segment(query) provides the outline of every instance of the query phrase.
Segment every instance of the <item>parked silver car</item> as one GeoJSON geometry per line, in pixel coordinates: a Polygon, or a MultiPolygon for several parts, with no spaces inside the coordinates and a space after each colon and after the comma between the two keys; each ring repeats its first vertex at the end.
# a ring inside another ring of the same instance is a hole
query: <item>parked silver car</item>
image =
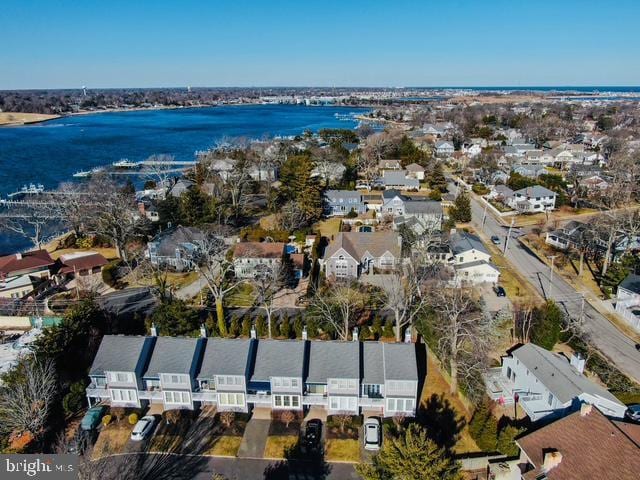
{"type": "Polygon", "coordinates": [[[631,420],[635,422],[639,422],[640,424],[640,404],[635,404],[633,405],[629,405],[625,413],[625,416],[631,420]]]}
{"type": "Polygon", "coordinates": [[[364,423],[364,448],[367,450],[379,450],[381,445],[382,437],[382,431],[380,419],[375,417],[369,417],[364,423]]]}
{"type": "Polygon", "coordinates": [[[131,434],[131,441],[140,441],[148,437],[152,432],[156,422],[155,416],[144,416],[135,425],[131,434]]]}

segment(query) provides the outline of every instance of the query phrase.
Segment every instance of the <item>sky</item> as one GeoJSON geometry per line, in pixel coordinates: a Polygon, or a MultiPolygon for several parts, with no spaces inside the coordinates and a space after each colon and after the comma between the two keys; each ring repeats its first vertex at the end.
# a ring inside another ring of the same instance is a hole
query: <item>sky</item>
{"type": "Polygon", "coordinates": [[[542,0],[421,0],[360,0],[236,1],[218,0],[0,0],[0,89],[140,87],[225,86],[545,86],[640,85],[640,36],[638,32],[640,1],[542,0]]]}

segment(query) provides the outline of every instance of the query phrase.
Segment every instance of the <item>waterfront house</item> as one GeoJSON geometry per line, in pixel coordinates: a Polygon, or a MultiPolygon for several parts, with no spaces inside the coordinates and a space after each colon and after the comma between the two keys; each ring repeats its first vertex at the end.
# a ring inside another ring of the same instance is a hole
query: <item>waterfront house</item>
{"type": "Polygon", "coordinates": [[[343,232],[337,234],[335,238],[329,245],[326,250],[322,261],[327,277],[338,278],[357,278],[364,274],[372,274],[376,270],[391,270],[401,262],[401,248],[402,238],[395,232],[343,232]]]}
{"type": "Polygon", "coordinates": [[[192,270],[196,267],[201,243],[205,238],[205,233],[194,227],[188,227],[179,226],[162,231],[148,243],[145,255],[149,260],[152,265],[159,267],[170,267],[178,271],[187,271],[192,270]]]}
{"type": "Polygon", "coordinates": [[[511,404],[516,400],[532,421],[560,417],[579,408],[582,403],[594,404],[605,415],[616,418],[623,418],[627,407],[606,389],[590,380],[583,373],[585,359],[576,354],[569,361],[564,356],[547,350],[534,344],[528,343],[513,350],[503,358],[501,367],[490,370],[486,378],[487,392],[492,399],[504,404],[511,404]]]}
{"type": "Polygon", "coordinates": [[[89,403],[104,402],[116,407],[145,407],[152,404],[161,406],[163,410],[176,409],[191,409],[207,405],[215,405],[218,411],[248,412],[257,407],[279,410],[293,410],[302,411],[311,407],[324,408],[328,414],[346,413],[359,414],[365,411],[388,417],[398,414],[414,416],[418,397],[418,378],[415,345],[408,343],[359,342],[354,330],[354,341],[308,341],[304,332],[301,340],[236,339],[155,337],[108,335],[104,336],[89,373],[91,383],[86,390],[89,403]]]}
{"type": "Polygon", "coordinates": [[[546,188],[539,185],[525,188],[515,191],[512,198],[511,198],[509,206],[521,213],[533,213],[550,211],[555,209],[556,197],[556,193],[546,188]]]}
{"type": "Polygon", "coordinates": [[[521,450],[517,474],[508,478],[520,478],[524,480],[573,480],[598,479],[636,480],[640,471],[640,425],[609,419],[590,404],[584,404],[578,411],[516,439],[516,443],[521,450]]]}
{"type": "Polygon", "coordinates": [[[55,262],[46,250],[38,250],[30,252],[14,254],[0,257],[0,298],[11,298],[16,299],[21,298],[30,293],[36,288],[38,284],[50,277],[50,269],[55,262]]]}
{"type": "Polygon", "coordinates": [[[398,170],[402,169],[401,161],[397,159],[384,159],[379,162],[378,166],[378,170],[382,171],[385,170],[398,170]]]}
{"type": "Polygon", "coordinates": [[[180,198],[182,195],[195,186],[195,182],[192,181],[185,178],[179,178],[175,183],[169,190],[169,195],[176,198],[180,198]]]}
{"type": "Polygon", "coordinates": [[[234,272],[236,277],[242,279],[247,279],[254,278],[258,270],[258,266],[263,265],[269,268],[274,269],[282,263],[283,256],[285,255],[285,243],[281,242],[242,242],[235,245],[233,255],[234,272]]]}

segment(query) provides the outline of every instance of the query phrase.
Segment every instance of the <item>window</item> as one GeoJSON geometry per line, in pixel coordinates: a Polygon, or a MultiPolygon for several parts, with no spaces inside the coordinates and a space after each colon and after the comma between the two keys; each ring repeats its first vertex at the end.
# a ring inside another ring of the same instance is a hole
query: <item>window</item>
{"type": "Polygon", "coordinates": [[[220,393],[218,396],[218,401],[219,405],[224,406],[241,407],[245,407],[245,399],[243,393],[220,393]]]}
{"type": "Polygon", "coordinates": [[[273,404],[274,408],[300,408],[300,395],[283,395],[277,394],[273,396],[273,404]]]}
{"type": "Polygon", "coordinates": [[[243,384],[243,377],[241,376],[217,376],[216,379],[217,385],[221,386],[228,385],[226,386],[231,386],[235,385],[238,386],[242,386],[243,384]]]}
{"type": "Polygon", "coordinates": [[[363,395],[369,397],[375,398],[381,396],[381,386],[377,384],[370,384],[368,385],[364,385],[363,388],[363,395]]]}
{"type": "Polygon", "coordinates": [[[189,385],[189,376],[184,374],[161,374],[161,378],[162,384],[185,385],[189,385]]]}
{"type": "Polygon", "coordinates": [[[110,394],[112,401],[117,402],[132,402],[137,403],[137,396],[135,390],[129,389],[110,389],[110,394]]]}
{"type": "Polygon", "coordinates": [[[108,375],[109,381],[113,382],[124,383],[132,383],[133,381],[132,374],[127,372],[109,372],[108,375]]]}
{"type": "Polygon", "coordinates": [[[548,402],[549,406],[552,406],[554,398],[553,394],[549,393],[548,398],[548,402]]]}
{"type": "Polygon", "coordinates": [[[310,394],[318,394],[322,395],[326,393],[326,387],[325,385],[317,384],[309,384],[307,387],[307,392],[310,394]]]}
{"type": "Polygon", "coordinates": [[[191,401],[189,392],[171,391],[164,391],[164,402],[168,404],[190,405],[191,401]]]}
{"type": "Polygon", "coordinates": [[[338,397],[332,396],[334,397],[330,397],[330,410],[347,411],[355,411],[357,408],[357,398],[353,397],[338,397]]]}
{"type": "Polygon", "coordinates": [[[415,403],[414,399],[410,398],[387,398],[387,412],[412,412],[414,408],[415,403]]]}
{"type": "Polygon", "coordinates": [[[388,381],[387,383],[388,393],[401,392],[411,392],[415,390],[415,383],[408,381],[388,381]]]}

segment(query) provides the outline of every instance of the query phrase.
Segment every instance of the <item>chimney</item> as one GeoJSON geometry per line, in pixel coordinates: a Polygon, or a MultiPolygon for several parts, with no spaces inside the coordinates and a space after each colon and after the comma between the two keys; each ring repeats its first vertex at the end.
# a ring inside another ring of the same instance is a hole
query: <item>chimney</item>
{"type": "Polygon", "coordinates": [[[405,330],[404,339],[404,343],[411,343],[412,341],[412,335],[411,328],[410,326],[405,330]]]}
{"type": "Polygon", "coordinates": [[[543,465],[542,467],[544,472],[547,472],[560,464],[563,458],[561,453],[558,450],[544,453],[543,460],[543,465]]]}
{"type": "Polygon", "coordinates": [[[352,339],[354,342],[358,342],[359,340],[359,336],[358,327],[354,327],[352,334],[352,339]]]}
{"type": "Polygon", "coordinates": [[[307,327],[305,326],[304,325],[301,335],[302,340],[308,340],[308,336],[307,327]]]}
{"type": "Polygon", "coordinates": [[[402,247],[402,240],[403,240],[401,235],[398,235],[398,246],[401,247],[402,247]]]}
{"type": "Polygon", "coordinates": [[[593,406],[590,404],[586,403],[582,403],[580,407],[580,415],[583,417],[590,414],[592,410],[593,406]]]}
{"type": "Polygon", "coordinates": [[[207,333],[206,328],[204,324],[202,324],[200,328],[200,336],[203,338],[207,338],[207,333]]]}
{"type": "Polygon", "coordinates": [[[255,325],[252,325],[250,332],[250,336],[252,339],[256,339],[257,337],[257,333],[255,327],[255,325]]]}
{"type": "Polygon", "coordinates": [[[154,337],[158,336],[157,327],[156,329],[155,323],[152,323],[150,330],[151,332],[151,336],[155,336],[154,337]]]}
{"type": "Polygon", "coordinates": [[[585,363],[585,360],[580,353],[577,352],[573,354],[572,355],[570,359],[570,363],[581,375],[584,371],[585,363]]]}
{"type": "Polygon", "coordinates": [[[450,235],[455,235],[456,233],[456,228],[452,228],[450,231],[450,235]]]}

